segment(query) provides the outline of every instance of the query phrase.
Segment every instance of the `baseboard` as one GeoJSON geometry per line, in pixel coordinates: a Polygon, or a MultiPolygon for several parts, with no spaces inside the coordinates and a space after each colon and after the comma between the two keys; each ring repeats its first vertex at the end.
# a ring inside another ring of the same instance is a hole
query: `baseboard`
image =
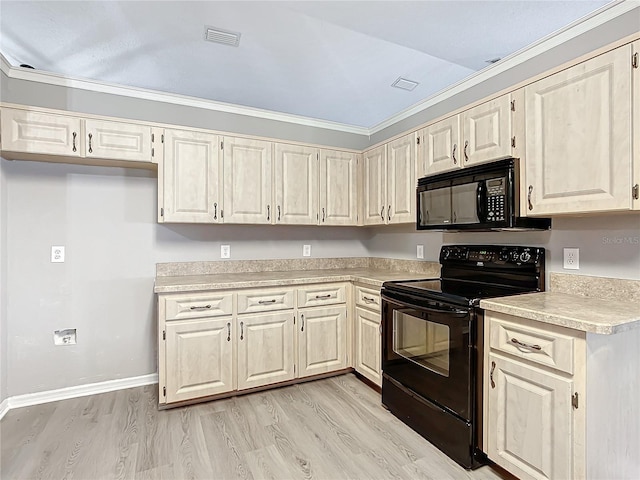
{"type": "Polygon", "coordinates": [[[6,399],[0,404],[0,419],[11,409],[41,404],[56,401],[108,392],[151,384],[158,382],[158,374],[155,373],[136,377],[132,377],[82,385],[28,394],[14,396],[6,399]]]}

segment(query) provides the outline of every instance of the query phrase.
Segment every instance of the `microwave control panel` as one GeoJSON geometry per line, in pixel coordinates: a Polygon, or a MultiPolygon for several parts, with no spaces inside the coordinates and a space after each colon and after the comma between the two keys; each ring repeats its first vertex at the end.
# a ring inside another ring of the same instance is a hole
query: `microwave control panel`
{"type": "Polygon", "coordinates": [[[504,221],[506,217],[506,178],[498,178],[496,179],[491,179],[486,181],[487,193],[487,221],[491,222],[494,221],[504,221]]]}

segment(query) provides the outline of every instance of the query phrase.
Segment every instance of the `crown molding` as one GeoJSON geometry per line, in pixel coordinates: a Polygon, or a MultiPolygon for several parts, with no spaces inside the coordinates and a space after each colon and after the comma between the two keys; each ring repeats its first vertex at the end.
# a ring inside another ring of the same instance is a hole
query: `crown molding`
{"type": "Polygon", "coordinates": [[[421,101],[369,128],[244,106],[220,102],[194,97],[79,78],[70,77],[50,72],[13,67],[0,51],[0,70],[11,78],[59,86],[161,102],[288,123],[366,136],[372,135],[494,77],[601,25],[640,7],[639,0],[619,0],[601,8],[563,28],[520,50],[460,81],[421,101]]]}

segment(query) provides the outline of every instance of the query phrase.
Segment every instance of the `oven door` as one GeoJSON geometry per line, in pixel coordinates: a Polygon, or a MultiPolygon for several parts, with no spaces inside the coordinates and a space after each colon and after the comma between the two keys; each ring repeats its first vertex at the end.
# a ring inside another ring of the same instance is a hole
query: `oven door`
{"type": "Polygon", "coordinates": [[[382,315],[383,335],[383,371],[385,375],[417,394],[468,421],[472,420],[474,383],[472,378],[474,353],[472,325],[473,309],[448,305],[402,295],[402,300],[390,298],[387,294],[383,294],[383,311],[382,315]]]}

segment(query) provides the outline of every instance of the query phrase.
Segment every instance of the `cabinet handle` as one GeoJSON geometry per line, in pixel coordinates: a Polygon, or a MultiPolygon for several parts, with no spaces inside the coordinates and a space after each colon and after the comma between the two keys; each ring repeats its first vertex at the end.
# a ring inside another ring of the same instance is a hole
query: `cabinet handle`
{"type": "Polygon", "coordinates": [[[279,204],[277,207],[278,214],[277,221],[280,221],[281,217],[281,208],[279,204]]]}
{"type": "Polygon", "coordinates": [[[228,332],[227,342],[231,340],[230,335],[231,337],[231,325],[229,321],[227,324],[228,332]]]}
{"type": "Polygon", "coordinates": [[[217,203],[214,203],[214,220],[217,220],[217,203]]]}
{"type": "Polygon", "coordinates": [[[387,212],[388,216],[388,221],[391,221],[391,205],[389,205],[388,208],[387,212]]]}
{"type": "Polygon", "coordinates": [[[92,153],[92,135],[90,132],[88,135],[89,150],[88,148],[89,153],[92,153]]]}
{"type": "Polygon", "coordinates": [[[77,151],[76,144],[76,140],[77,134],[78,133],[74,132],[72,134],[72,151],[75,152],[77,151]]]}
{"type": "Polygon", "coordinates": [[[329,294],[325,294],[327,295],[316,295],[315,298],[318,299],[327,299],[331,298],[331,295],[329,294]]]}
{"type": "Polygon", "coordinates": [[[384,221],[384,207],[385,209],[384,204],[381,209],[381,213],[380,213],[382,221],[384,221]]]}
{"type": "Polygon", "coordinates": [[[542,350],[542,347],[536,344],[532,345],[521,342],[515,338],[511,338],[510,342],[520,347],[539,351],[542,350]]]}
{"type": "Polygon", "coordinates": [[[379,326],[379,332],[381,336],[382,334],[382,329],[383,331],[382,327],[382,323],[380,323],[379,326]]]}
{"type": "Polygon", "coordinates": [[[243,340],[243,322],[240,322],[241,331],[240,340],[243,340]]]}
{"type": "Polygon", "coordinates": [[[468,162],[469,159],[467,151],[468,145],[469,143],[467,139],[465,142],[464,148],[464,152],[465,162],[468,162]]]}
{"type": "Polygon", "coordinates": [[[453,147],[452,153],[453,163],[456,164],[457,164],[456,154],[457,144],[454,144],[453,147]]]}
{"type": "Polygon", "coordinates": [[[262,305],[268,304],[271,304],[276,303],[276,299],[272,299],[270,300],[261,300],[257,302],[262,305]]]}
{"type": "Polygon", "coordinates": [[[495,361],[492,361],[491,364],[490,379],[490,383],[492,388],[495,388],[495,383],[493,377],[494,372],[496,365],[495,361]]]}
{"type": "Polygon", "coordinates": [[[528,208],[529,210],[533,210],[533,207],[531,199],[532,195],[533,187],[532,185],[529,185],[528,190],[528,208]]]}
{"type": "Polygon", "coordinates": [[[267,220],[270,221],[270,205],[267,205],[267,220]]]}
{"type": "Polygon", "coordinates": [[[190,310],[204,310],[211,309],[212,307],[209,303],[208,305],[200,306],[192,306],[191,305],[190,310]]]}
{"type": "Polygon", "coordinates": [[[325,222],[325,209],[323,206],[322,211],[322,222],[325,222]]]}
{"type": "Polygon", "coordinates": [[[301,314],[301,332],[304,332],[304,314],[301,314]]]}
{"type": "Polygon", "coordinates": [[[374,298],[370,298],[370,297],[363,296],[363,301],[365,301],[367,303],[377,303],[374,298]]]}

